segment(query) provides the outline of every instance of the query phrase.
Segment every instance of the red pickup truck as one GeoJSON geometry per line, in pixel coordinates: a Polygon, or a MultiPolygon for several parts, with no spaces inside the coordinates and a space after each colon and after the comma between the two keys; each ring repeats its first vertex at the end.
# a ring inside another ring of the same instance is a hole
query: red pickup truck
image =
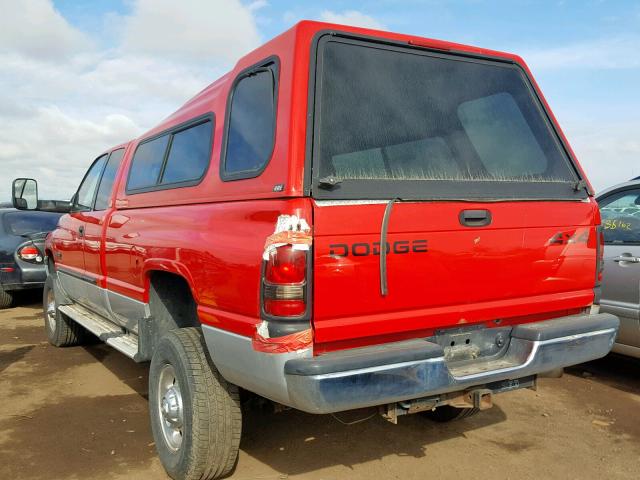
{"type": "MultiPolygon", "coordinates": [[[[55,346],[77,345],[89,331],[136,361],[150,361],[149,390],[150,417],[157,450],[167,472],[175,479],[216,478],[229,474],[236,463],[241,432],[240,389],[310,413],[329,413],[376,405],[389,421],[417,411],[441,421],[464,417],[491,406],[492,394],[535,386],[537,376],[608,354],[617,333],[618,318],[598,311],[603,244],[599,212],[590,185],[523,60],[515,55],[413,36],[304,21],[242,58],[232,71],[209,86],[147,134],[103,153],[93,162],[59,225],[45,242],[49,277],[44,293],[46,334],[55,346]]],[[[38,205],[35,180],[18,179],[13,203],[22,209],[38,205]]]]}

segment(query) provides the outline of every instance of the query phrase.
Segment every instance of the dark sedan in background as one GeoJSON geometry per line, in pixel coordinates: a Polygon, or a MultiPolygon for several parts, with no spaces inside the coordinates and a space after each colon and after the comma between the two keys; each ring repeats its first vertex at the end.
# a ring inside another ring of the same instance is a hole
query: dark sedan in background
{"type": "Polygon", "coordinates": [[[34,211],[21,211],[11,208],[0,208],[0,308],[6,308],[12,305],[15,291],[33,288],[42,288],[46,277],[46,272],[44,262],[44,240],[48,232],[55,229],[61,213],[34,211]]]}

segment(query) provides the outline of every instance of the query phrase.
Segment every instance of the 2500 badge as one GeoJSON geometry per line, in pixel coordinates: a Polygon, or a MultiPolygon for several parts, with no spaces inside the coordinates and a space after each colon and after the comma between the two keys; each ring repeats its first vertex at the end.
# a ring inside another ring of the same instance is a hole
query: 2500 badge
{"type": "MultiPolygon", "coordinates": [[[[361,242],[350,244],[329,244],[330,256],[344,257],[350,256],[357,256],[380,255],[380,242],[361,242]]],[[[402,240],[386,243],[386,250],[387,254],[392,253],[396,254],[419,253],[424,253],[428,252],[427,239],[418,239],[413,241],[406,240],[402,240]]]]}

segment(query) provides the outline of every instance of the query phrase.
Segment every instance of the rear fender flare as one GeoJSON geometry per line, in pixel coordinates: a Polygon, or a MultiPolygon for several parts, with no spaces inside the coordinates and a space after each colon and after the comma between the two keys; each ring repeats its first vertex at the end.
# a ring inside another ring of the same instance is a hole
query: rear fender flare
{"type": "Polygon", "coordinates": [[[164,259],[147,259],[143,265],[143,271],[145,295],[145,303],[149,302],[150,283],[151,275],[155,272],[162,272],[171,273],[181,277],[187,282],[193,298],[197,306],[199,303],[199,296],[195,287],[193,277],[187,267],[180,262],[174,260],[164,259]]]}

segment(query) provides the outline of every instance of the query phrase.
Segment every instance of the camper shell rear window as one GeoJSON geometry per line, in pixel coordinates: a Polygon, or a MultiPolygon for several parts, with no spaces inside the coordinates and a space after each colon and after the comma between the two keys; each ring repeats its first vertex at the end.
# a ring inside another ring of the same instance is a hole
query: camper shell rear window
{"type": "Polygon", "coordinates": [[[323,36],[318,40],[314,84],[312,147],[312,193],[316,198],[339,199],[468,199],[489,200],[516,199],[583,199],[587,193],[569,156],[524,71],[512,62],[435,52],[420,48],[406,47],[337,36],[323,36]]]}

